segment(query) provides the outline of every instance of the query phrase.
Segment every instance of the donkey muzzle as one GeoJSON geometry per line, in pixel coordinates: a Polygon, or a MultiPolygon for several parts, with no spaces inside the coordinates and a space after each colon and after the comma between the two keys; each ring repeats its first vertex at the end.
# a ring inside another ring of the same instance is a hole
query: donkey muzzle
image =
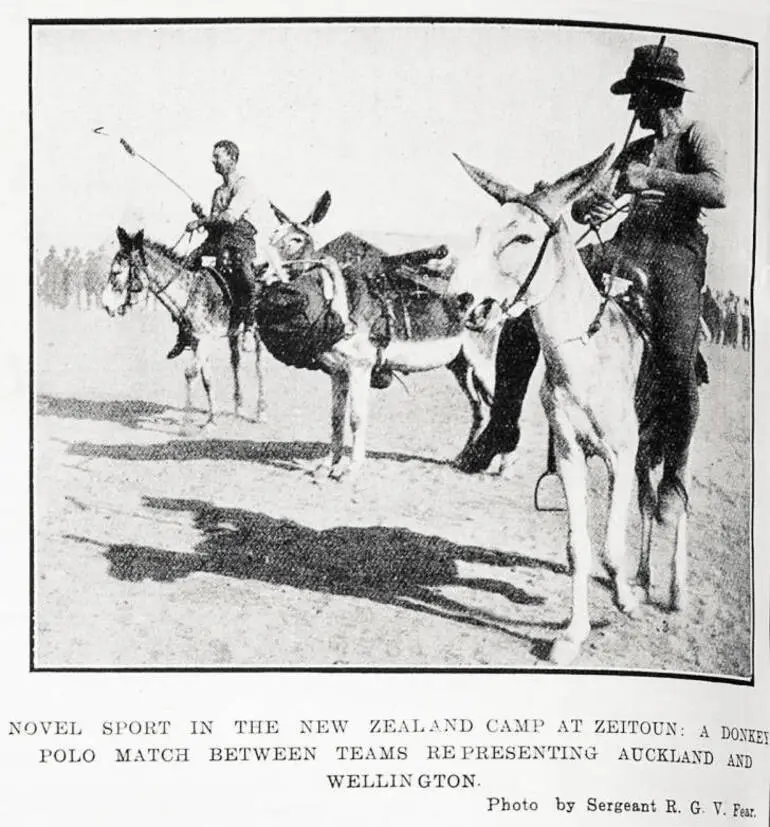
{"type": "Polygon", "coordinates": [[[471,292],[465,292],[456,296],[457,307],[462,314],[467,314],[475,302],[475,298],[471,292]]]}
{"type": "Polygon", "coordinates": [[[474,305],[466,317],[465,324],[466,328],[475,332],[483,332],[491,329],[495,327],[503,321],[504,315],[499,303],[495,300],[491,298],[486,298],[474,305]]]}

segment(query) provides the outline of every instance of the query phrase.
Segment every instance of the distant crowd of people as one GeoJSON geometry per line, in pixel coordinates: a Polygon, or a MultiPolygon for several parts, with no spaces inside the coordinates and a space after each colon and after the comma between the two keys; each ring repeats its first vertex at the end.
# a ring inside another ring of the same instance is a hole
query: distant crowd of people
{"type": "Polygon", "coordinates": [[[78,309],[98,308],[101,304],[101,295],[111,261],[103,244],[96,250],[92,250],[82,253],[78,247],[66,248],[62,254],[54,246],[50,247],[45,257],[37,262],[37,296],[42,303],[51,307],[62,309],[74,306],[78,309]]]}
{"type": "Polygon", "coordinates": [[[738,296],[731,290],[725,292],[718,290],[713,291],[707,286],[704,295],[702,315],[709,329],[712,342],[728,347],[739,348],[748,351],[751,347],[751,305],[748,298],[738,296]]]}
{"type": "MultiPolygon", "coordinates": [[[[37,262],[37,298],[47,306],[62,309],[74,307],[80,310],[101,307],[101,295],[110,264],[105,245],[101,245],[98,249],[81,252],[78,247],[67,248],[60,254],[54,246],[50,247],[46,256],[37,262]]],[[[736,294],[731,290],[726,292],[706,287],[703,297],[702,314],[713,343],[748,351],[751,347],[751,307],[749,299],[736,294]]]]}

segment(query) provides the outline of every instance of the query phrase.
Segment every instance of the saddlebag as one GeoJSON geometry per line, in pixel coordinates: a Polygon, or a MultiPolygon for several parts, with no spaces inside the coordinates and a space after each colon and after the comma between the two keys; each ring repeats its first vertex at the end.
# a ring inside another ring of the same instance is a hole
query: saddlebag
{"type": "Polygon", "coordinates": [[[276,359],[289,366],[314,370],[321,368],[318,357],[343,338],[345,331],[344,320],[331,309],[330,302],[324,294],[319,265],[294,275],[289,282],[276,281],[263,288],[256,307],[256,322],[260,337],[269,351],[276,359]]]}

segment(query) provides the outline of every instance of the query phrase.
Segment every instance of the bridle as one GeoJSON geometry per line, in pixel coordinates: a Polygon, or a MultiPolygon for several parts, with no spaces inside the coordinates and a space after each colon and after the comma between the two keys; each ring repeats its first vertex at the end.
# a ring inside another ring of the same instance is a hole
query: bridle
{"type": "MultiPolygon", "coordinates": [[[[513,199],[508,203],[520,203],[536,213],[548,227],[548,231],[542,242],[534,261],[527,276],[520,286],[513,300],[504,299],[499,305],[504,315],[508,315],[511,309],[518,303],[523,303],[527,309],[534,307],[533,303],[524,301],[524,297],[531,285],[539,269],[549,243],[558,231],[558,223],[553,221],[539,206],[527,197],[513,199]]],[[[578,340],[585,343],[597,332],[600,326],[602,316],[610,299],[609,289],[604,296],[593,319],[584,333],[564,341],[578,340]]],[[[548,296],[541,298],[541,303],[548,296]]]]}
{"type": "Polygon", "coordinates": [[[524,301],[524,297],[531,285],[541,265],[549,243],[558,231],[558,223],[553,221],[537,204],[527,197],[521,197],[512,200],[507,203],[519,203],[531,210],[546,224],[548,230],[541,244],[532,266],[513,299],[504,299],[500,304],[501,309],[506,316],[516,304],[522,303],[529,307],[528,303],[524,301]]]}
{"type": "Polygon", "coordinates": [[[126,299],[122,306],[123,310],[133,305],[132,296],[139,293],[143,288],[143,280],[153,294],[172,316],[174,320],[178,322],[186,317],[185,310],[166,294],[168,287],[179,277],[179,273],[175,273],[165,284],[159,286],[149,273],[146,255],[144,249],[140,248],[135,255],[127,253],[129,271],[126,289],[126,299]]]}

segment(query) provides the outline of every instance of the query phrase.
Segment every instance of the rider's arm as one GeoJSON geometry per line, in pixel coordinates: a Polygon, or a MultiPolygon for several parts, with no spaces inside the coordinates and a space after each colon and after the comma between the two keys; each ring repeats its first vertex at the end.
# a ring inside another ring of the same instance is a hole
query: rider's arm
{"type": "Polygon", "coordinates": [[[254,203],[256,196],[249,180],[242,176],[234,181],[232,189],[232,196],[227,208],[218,215],[217,219],[231,224],[236,222],[245,215],[254,203]]]}
{"type": "Polygon", "coordinates": [[[723,208],[726,203],[725,180],[725,158],[724,153],[715,135],[700,122],[694,122],[684,137],[692,171],[687,173],[664,169],[651,169],[647,176],[650,188],[659,190],[674,195],[684,196],[703,208],[723,208]]]}
{"type": "Polygon", "coordinates": [[[586,224],[592,221],[600,223],[616,210],[615,200],[621,195],[625,194],[629,191],[624,185],[624,172],[630,163],[648,155],[650,150],[650,138],[643,138],[629,144],[617,157],[610,168],[593,184],[586,194],[576,199],[573,203],[571,210],[572,217],[577,223],[586,224]]]}

